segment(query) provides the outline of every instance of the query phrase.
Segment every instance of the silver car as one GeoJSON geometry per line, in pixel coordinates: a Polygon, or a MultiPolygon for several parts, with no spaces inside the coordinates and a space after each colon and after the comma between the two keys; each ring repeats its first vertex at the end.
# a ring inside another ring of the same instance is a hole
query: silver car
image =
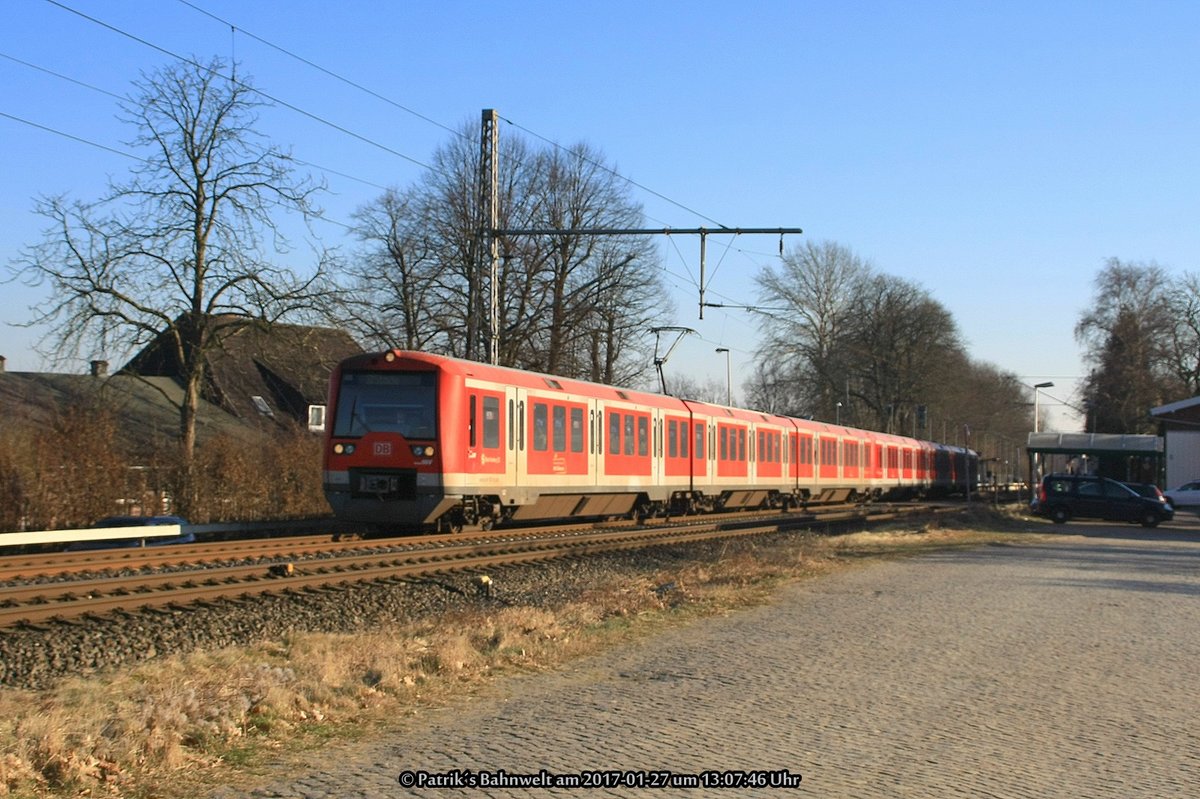
{"type": "Polygon", "coordinates": [[[1174,507],[1195,507],[1200,506],[1200,480],[1193,480],[1182,485],[1177,488],[1169,490],[1165,492],[1168,499],[1174,507]]]}

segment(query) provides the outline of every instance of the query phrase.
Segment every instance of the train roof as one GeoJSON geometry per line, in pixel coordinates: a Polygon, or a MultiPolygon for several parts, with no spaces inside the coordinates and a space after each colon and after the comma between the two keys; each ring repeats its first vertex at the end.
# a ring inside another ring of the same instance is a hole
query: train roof
{"type": "Polygon", "coordinates": [[[683,400],[673,397],[635,389],[619,387],[510,367],[499,366],[447,356],[406,350],[390,350],[351,357],[342,362],[342,368],[359,368],[376,364],[389,355],[395,356],[393,363],[403,364],[408,363],[431,366],[450,374],[508,383],[528,388],[547,389],[586,394],[614,400],[635,402],[682,409],[683,400]]]}

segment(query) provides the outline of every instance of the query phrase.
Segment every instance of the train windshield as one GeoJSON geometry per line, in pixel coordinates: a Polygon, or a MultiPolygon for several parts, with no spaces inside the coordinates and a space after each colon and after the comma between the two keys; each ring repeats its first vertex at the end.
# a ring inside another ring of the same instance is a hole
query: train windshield
{"type": "Polygon", "coordinates": [[[337,401],[337,413],[333,433],[334,437],[357,437],[374,432],[398,433],[409,439],[432,439],[436,437],[436,390],[437,374],[432,372],[347,372],[342,374],[337,401]]]}

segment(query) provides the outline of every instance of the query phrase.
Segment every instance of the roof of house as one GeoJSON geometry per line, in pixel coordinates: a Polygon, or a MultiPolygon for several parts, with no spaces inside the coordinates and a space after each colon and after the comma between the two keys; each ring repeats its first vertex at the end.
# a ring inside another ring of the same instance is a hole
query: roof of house
{"type": "MultiPolygon", "coordinates": [[[[363,350],[346,332],[328,328],[278,324],[267,327],[244,324],[229,332],[220,350],[212,353],[197,420],[197,439],[204,440],[216,434],[246,435],[282,424],[307,423],[308,406],[326,404],[329,376],[336,363],[363,350]]],[[[106,407],[131,423],[122,425],[122,431],[136,447],[179,437],[179,407],[184,397],[178,361],[168,333],[162,333],[115,375],[105,375],[105,362],[93,362],[93,374],[72,374],[0,371],[0,426],[24,424],[48,425],[69,408],[106,407]]]]}
{"type": "MultiPolygon", "coordinates": [[[[331,328],[278,324],[267,326],[239,324],[225,335],[221,349],[210,352],[208,374],[202,393],[205,398],[236,417],[246,420],[305,421],[309,405],[323,405],[327,402],[328,380],[334,366],[344,358],[361,353],[362,349],[346,332],[331,328]]],[[[128,362],[119,372],[177,378],[182,371],[167,333],[163,333],[128,362]]]]}
{"type": "MultiPolygon", "coordinates": [[[[0,428],[33,425],[43,427],[53,424],[57,417],[70,409],[89,408],[108,410],[134,423],[121,425],[122,433],[135,448],[148,448],[167,440],[177,438],[179,433],[179,406],[183,393],[179,384],[171,378],[127,375],[99,376],[71,374],[4,371],[0,376],[0,428]]],[[[197,436],[201,441],[219,434],[240,435],[256,435],[255,431],[218,407],[202,401],[198,411],[197,436]]]]}

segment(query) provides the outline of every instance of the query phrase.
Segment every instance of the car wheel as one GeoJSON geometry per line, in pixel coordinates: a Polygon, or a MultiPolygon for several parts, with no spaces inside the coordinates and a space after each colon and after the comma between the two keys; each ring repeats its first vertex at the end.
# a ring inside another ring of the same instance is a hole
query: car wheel
{"type": "Polygon", "coordinates": [[[1160,521],[1158,514],[1152,511],[1146,511],[1141,520],[1141,524],[1143,527],[1152,528],[1157,526],[1160,521]]]}
{"type": "Polygon", "coordinates": [[[1056,524],[1062,524],[1067,522],[1072,517],[1068,509],[1064,507],[1057,507],[1052,510],[1051,517],[1052,521],[1056,524]]]}

